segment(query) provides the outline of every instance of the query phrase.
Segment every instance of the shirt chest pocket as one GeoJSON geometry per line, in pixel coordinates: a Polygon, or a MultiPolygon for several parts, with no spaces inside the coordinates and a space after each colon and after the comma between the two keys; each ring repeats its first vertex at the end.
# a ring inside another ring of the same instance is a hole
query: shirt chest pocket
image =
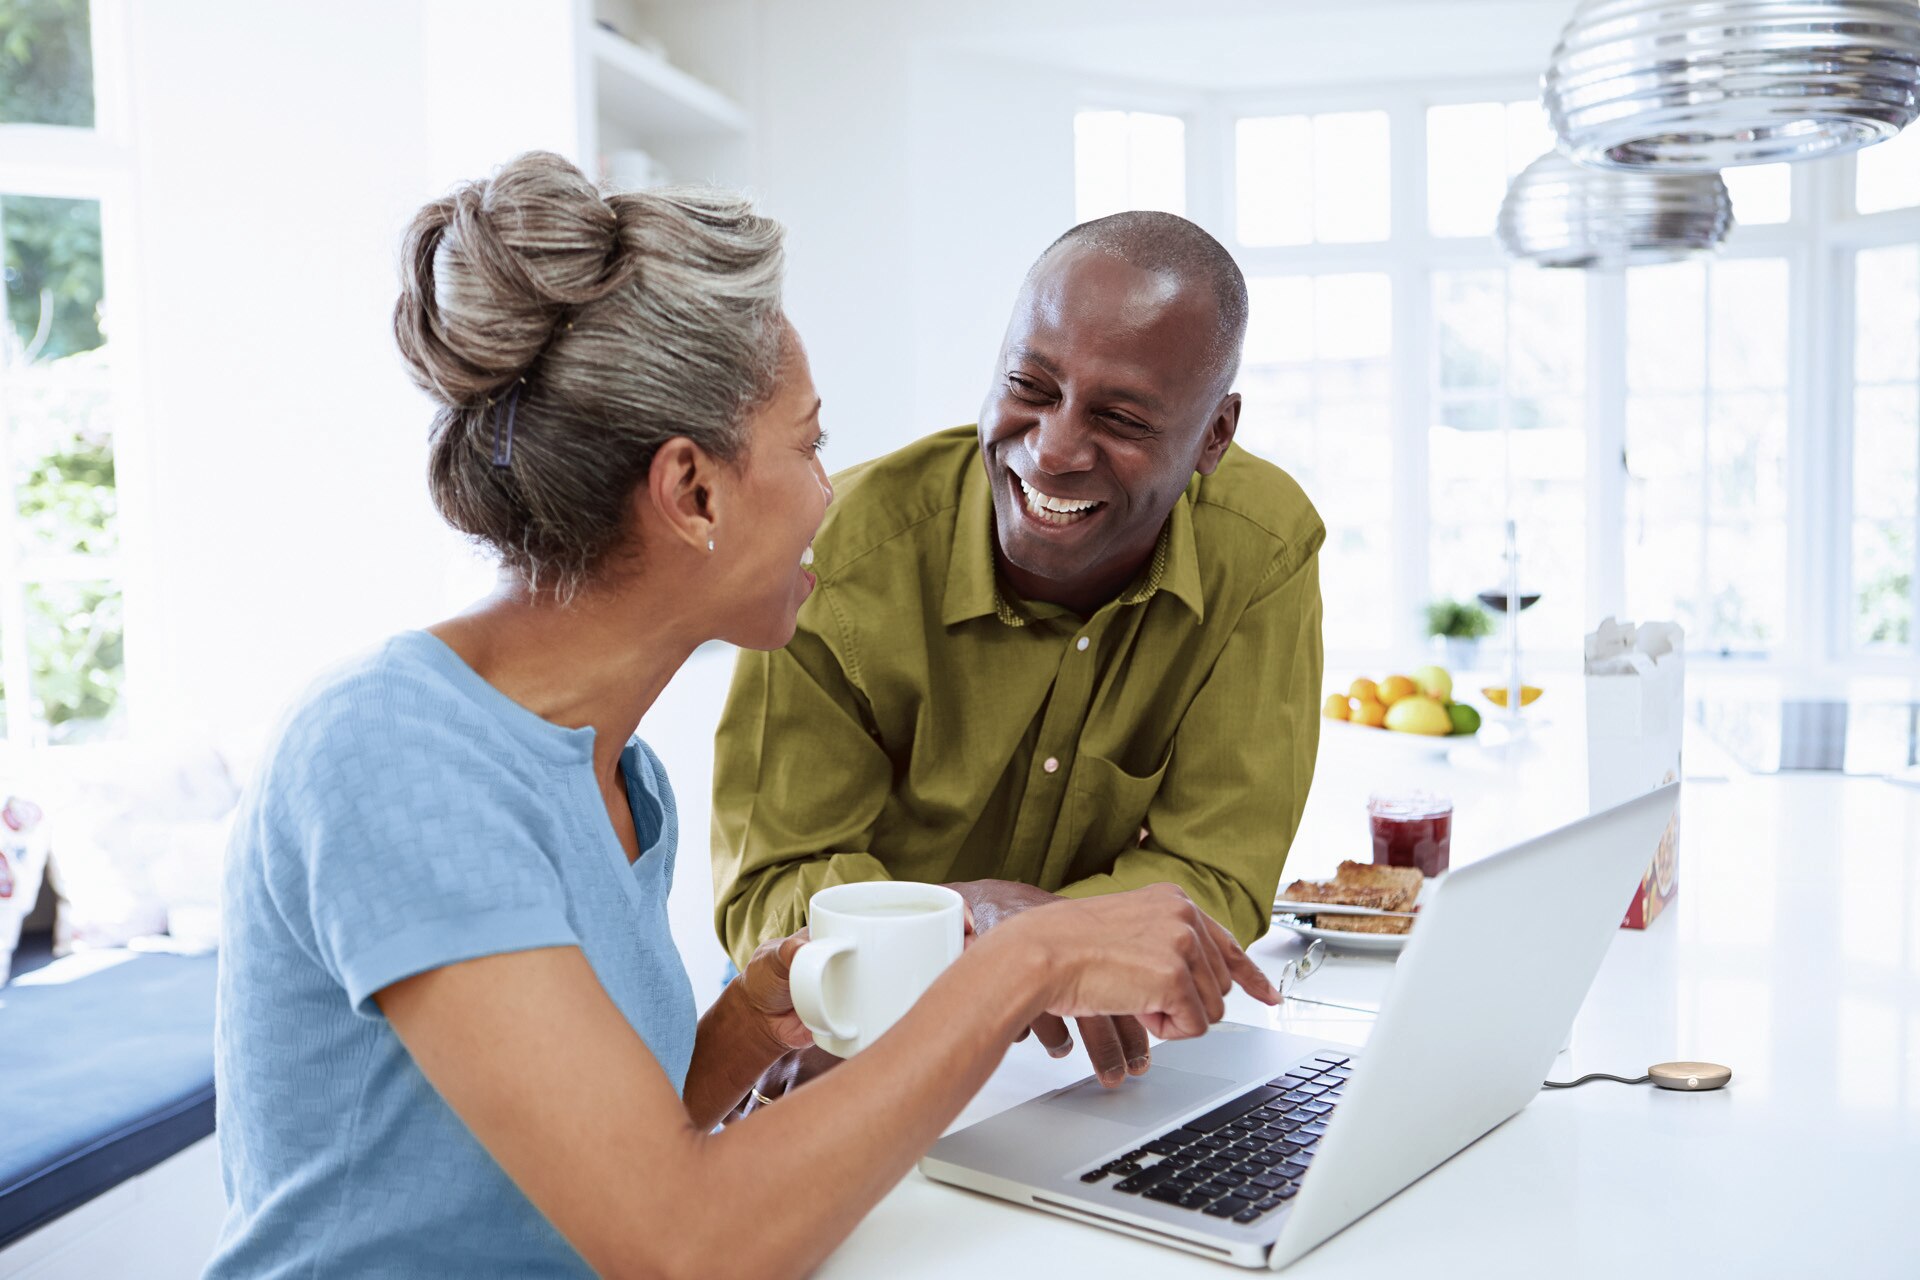
{"type": "Polygon", "coordinates": [[[1157,794],[1171,758],[1170,746],[1150,772],[1138,775],[1103,757],[1083,753],[1077,760],[1069,799],[1071,868],[1064,880],[1073,880],[1108,871],[1116,857],[1141,843],[1151,802],[1157,794]]]}

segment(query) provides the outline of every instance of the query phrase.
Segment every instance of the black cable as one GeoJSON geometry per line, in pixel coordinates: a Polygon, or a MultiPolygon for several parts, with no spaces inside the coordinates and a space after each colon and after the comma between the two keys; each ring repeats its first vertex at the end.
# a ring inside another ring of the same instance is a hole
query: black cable
{"type": "Polygon", "coordinates": [[[1591,1073],[1570,1082],[1545,1081],[1542,1088],[1555,1089],[1573,1088],[1595,1080],[1605,1080],[1630,1085],[1636,1085],[1650,1082],[1652,1076],[1646,1075],[1631,1079],[1605,1073],[1591,1073]]]}

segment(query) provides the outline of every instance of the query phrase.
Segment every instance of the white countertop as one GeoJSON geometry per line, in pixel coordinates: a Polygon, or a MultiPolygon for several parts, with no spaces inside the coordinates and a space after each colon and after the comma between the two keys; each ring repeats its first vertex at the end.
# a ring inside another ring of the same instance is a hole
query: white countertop
{"type": "MultiPolygon", "coordinates": [[[[1553,1074],[1557,1080],[1596,1070],[1637,1076],[1652,1062],[1701,1058],[1733,1067],[1733,1083],[1715,1094],[1687,1095],[1602,1082],[1538,1097],[1523,1112],[1288,1269],[1295,1276],[1892,1276],[1920,1276],[1920,790],[1835,775],[1747,777],[1696,735],[1688,737],[1678,897],[1648,931],[1619,933],[1553,1074]]],[[[820,1269],[821,1276],[1226,1276],[1225,1265],[942,1185],[910,1174],[820,1269]]],[[[1287,876],[1329,874],[1342,856],[1366,860],[1364,793],[1379,781],[1418,782],[1447,789],[1456,799],[1455,866],[1585,811],[1579,725],[1571,720],[1510,751],[1474,746],[1441,758],[1329,743],[1287,876]]],[[[1237,993],[1227,1016],[1330,1040],[1363,1043],[1392,969],[1385,960],[1338,957],[1299,989],[1304,1000],[1272,1012],[1237,993]]],[[[955,1128],[1085,1075],[1082,1056],[1055,1063],[1030,1043],[1017,1046],[955,1128]]],[[[1299,952],[1299,942],[1278,929],[1251,952],[1269,968],[1299,952]]]]}

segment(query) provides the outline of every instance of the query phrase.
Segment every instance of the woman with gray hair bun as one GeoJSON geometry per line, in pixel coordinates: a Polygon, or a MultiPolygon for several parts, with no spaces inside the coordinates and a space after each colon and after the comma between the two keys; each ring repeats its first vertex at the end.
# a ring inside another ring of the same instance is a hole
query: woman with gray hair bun
{"type": "Polygon", "coordinates": [[[564,159],[532,153],[422,209],[406,236],[395,334],[415,380],[437,401],[428,478],[441,515],[499,557],[498,589],[463,614],[390,640],[322,679],[291,710],[239,814],[227,869],[217,1052],[219,1130],[229,1210],[208,1275],[799,1275],[812,1269],[933,1142],[1035,1016],[1136,1015],[1163,1038],[1201,1034],[1235,981],[1269,1003],[1278,996],[1228,935],[1169,885],[1033,909],[974,942],[890,1031],[843,1067],[714,1132],[774,1058],[811,1042],[786,990],[798,936],[768,941],[710,1009],[698,1015],[665,915],[678,829],[666,771],[633,730],[677,668],[707,639],[770,650],[787,644],[812,583],[809,543],[830,502],[816,396],[803,347],[780,309],[781,230],[734,196],[674,189],[604,197],[564,159]]]}

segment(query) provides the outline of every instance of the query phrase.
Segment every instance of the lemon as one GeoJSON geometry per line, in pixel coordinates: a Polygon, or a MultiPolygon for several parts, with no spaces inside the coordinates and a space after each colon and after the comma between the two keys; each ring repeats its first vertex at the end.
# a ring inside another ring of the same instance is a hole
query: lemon
{"type": "Polygon", "coordinates": [[[1361,702],[1378,700],[1378,687],[1373,680],[1362,677],[1354,680],[1349,689],[1350,697],[1361,702]]]}
{"type": "MultiPolygon", "coordinates": [[[[1508,704],[1509,689],[1505,686],[1490,686],[1482,689],[1483,695],[1496,705],[1505,708],[1508,704]]],[[[1524,684],[1521,689],[1521,706],[1525,707],[1531,704],[1541,696],[1542,688],[1524,684]]]]}
{"type": "Polygon", "coordinates": [[[1330,719],[1346,721],[1352,718],[1348,696],[1340,694],[1329,694],[1323,704],[1323,716],[1330,719]]]}
{"type": "Polygon", "coordinates": [[[1385,705],[1376,699],[1357,700],[1352,716],[1353,723],[1374,727],[1383,727],[1389,710],[1385,705]]]}
{"type": "Polygon", "coordinates": [[[1453,731],[1452,721],[1445,706],[1435,699],[1419,694],[1411,694],[1397,700],[1388,708],[1384,726],[1393,731],[1444,737],[1453,731]]]}
{"type": "Polygon", "coordinates": [[[1455,703],[1447,706],[1447,711],[1451,721],[1453,733],[1459,735],[1472,735],[1481,727],[1482,719],[1479,713],[1469,705],[1455,703]]]}
{"type": "Polygon", "coordinates": [[[1380,701],[1390,707],[1399,701],[1420,691],[1413,680],[1403,675],[1392,675],[1380,684],[1378,696],[1380,701]]]}
{"type": "Polygon", "coordinates": [[[1449,672],[1435,664],[1414,668],[1409,675],[1422,693],[1444,704],[1450,701],[1453,687],[1453,682],[1449,672]]]}

